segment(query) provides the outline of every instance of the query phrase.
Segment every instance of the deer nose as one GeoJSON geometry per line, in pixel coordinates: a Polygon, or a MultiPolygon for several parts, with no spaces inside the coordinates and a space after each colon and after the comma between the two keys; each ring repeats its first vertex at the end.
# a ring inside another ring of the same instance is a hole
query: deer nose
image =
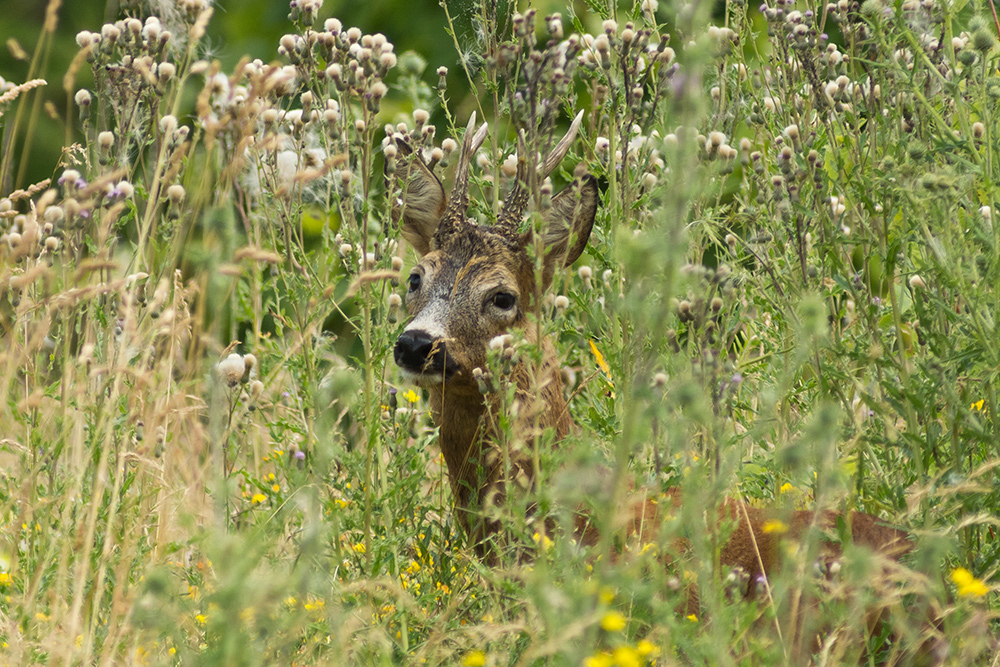
{"type": "Polygon", "coordinates": [[[441,371],[444,366],[445,358],[445,346],[443,341],[433,337],[425,331],[418,329],[402,333],[396,343],[394,350],[394,359],[397,365],[404,369],[419,373],[426,371],[441,371]]]}

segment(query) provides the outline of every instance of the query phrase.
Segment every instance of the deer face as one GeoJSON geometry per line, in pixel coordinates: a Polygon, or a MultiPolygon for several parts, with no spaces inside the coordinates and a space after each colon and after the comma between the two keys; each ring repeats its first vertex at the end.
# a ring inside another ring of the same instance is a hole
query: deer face
{"type": "Polygon", "coordinates": [[[394,352],[395,360],[410,381],[424,385],[445,382],[474,387],[470,369],[485,366],[488,341],[523,322],[530,288],[522,278],[529,269],[526,253],[500,236],[471,226],[446,246],[428,253],[411,272],[407,281],[407,309],[414,317],[398,340],[394,352]]]}
{"type": "MultiPolygon", "coordinates": [[[[532,232],[518,233],[517,228],[529,198],[522,184],[527,181],[526,167],[519,167],[518,182],[506,199],[497,225],[483,227],[466,219],[468,161],[485,135],[485,125],[473,136],[471,122],[457,170],[455,190],[447,207],[442,184],[415,154],[404,175],[405,180],[400,215],[403,235],[423,257],[407,278],[407,311],[414,317],[396,343],[393,357],[409,381],[425,386],[447,385],[450,390],[479,392],[471,370],[485,367],[488,344],[495,337],[524,324],[527,314],[537,309],[534,299],[536,280],[540,280],[542,289],[547,288],[556,269],[574,262],[585,248],[594,220],[598,196],[596,179],[584,175],[553,199],[550,208],[543,214],[541,276],[537,276],[536,267],[527,249],[535,244],[532,232]]],[[[571,142],[577,122],[568,134],[542,165],[557,165],[571,142]]]]}

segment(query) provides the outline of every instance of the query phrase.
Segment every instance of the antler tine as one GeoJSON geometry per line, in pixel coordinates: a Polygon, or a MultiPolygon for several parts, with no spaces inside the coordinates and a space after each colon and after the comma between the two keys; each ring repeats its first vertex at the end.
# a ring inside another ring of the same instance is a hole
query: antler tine
{"type": "Polygon", "coordinates": [[[545,159],[541,166],[540,180],[544,180],[561,162],[567,153],[578,132],[580,126],[585,112],[582,109],[576,116],[566,134],[557,144],[545,159]]]}
{"type": "Polygon", "coordinates": [[[475,131],[476,115],[473,111],[467,126],[461,150],[453,188],[449,203],[435,234],[436,246],[443,246],[446,238],[454,232],[464,222],[468,204],[468,188],[469,170],[473,155],[482,145],[486,137],[489,125],[485,123],[475,131]]]}
{"type": "Polygon", "coordinates": [[[489,126],[485,122],[475,133],[476,114],[473,110],[467,126],[456,173],[455,182],[451,196],[450,209],[459,211],[463,216],[468,206],[468,188],[469,168],[474,154],[482,145],[485,140],[489,126]]]}
{"type": "MultiPolygon", "coordinates": [[[[530,175],[527,148],[523,129],[518,136],[518,163],[515,183],[505,199],[495,227],[499,233],[515,234],[529,202],[529,194],[527,188],[530,175]]],[[[538,181],[544,180],[562,161],[576,137],[585,111],[580,111],[574,119],[568,131],[539,166],[538,181]]]]}
{"type": "Polygon", "coordinates": [[[528,152],[523,128],[518,134],[517,169],[514,183],[504,200],[503,205],[494,228],[499,234],[515,235],[529,200],[528,184],[529,176],[528,152]]]}

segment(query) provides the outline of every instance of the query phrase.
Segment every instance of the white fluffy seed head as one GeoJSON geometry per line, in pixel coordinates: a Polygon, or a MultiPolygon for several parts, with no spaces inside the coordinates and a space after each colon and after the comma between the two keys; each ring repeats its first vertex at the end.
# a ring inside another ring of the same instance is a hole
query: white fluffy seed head
{"type": "Polygon", "coordinates": [[[502,174],[506,177],[511,177],[516,176],[518,159],[516,154],[512,154],[505,159],[501,168],[502,174]]]}
{"type": "Polygon", "coordinates": [[[217,366],[217,370],[219,378],[230,387],[235,387],[242,379],[246,368],[243,356],[236,353],[232,353],[225,359],[219,362],[217,366]]]}

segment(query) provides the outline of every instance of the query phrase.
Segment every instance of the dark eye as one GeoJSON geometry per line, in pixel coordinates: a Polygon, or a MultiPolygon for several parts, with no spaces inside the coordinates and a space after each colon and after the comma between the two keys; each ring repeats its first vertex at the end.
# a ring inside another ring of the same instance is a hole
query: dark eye
{"type": "Polygon", "coordinates": [[[492,304],[496,307],[502,310],[509,310],[515,306],[516,302],[516,298],[514,294],[503,292],[499,292],[492,297],[492,304]]]}
{"type": "Polygon", "coordinates": [[[414,292],[420,289],[421,283],[421,277],[419,273],[412,273],[408,279],[408,288],[410,292],[414,292]]]}

